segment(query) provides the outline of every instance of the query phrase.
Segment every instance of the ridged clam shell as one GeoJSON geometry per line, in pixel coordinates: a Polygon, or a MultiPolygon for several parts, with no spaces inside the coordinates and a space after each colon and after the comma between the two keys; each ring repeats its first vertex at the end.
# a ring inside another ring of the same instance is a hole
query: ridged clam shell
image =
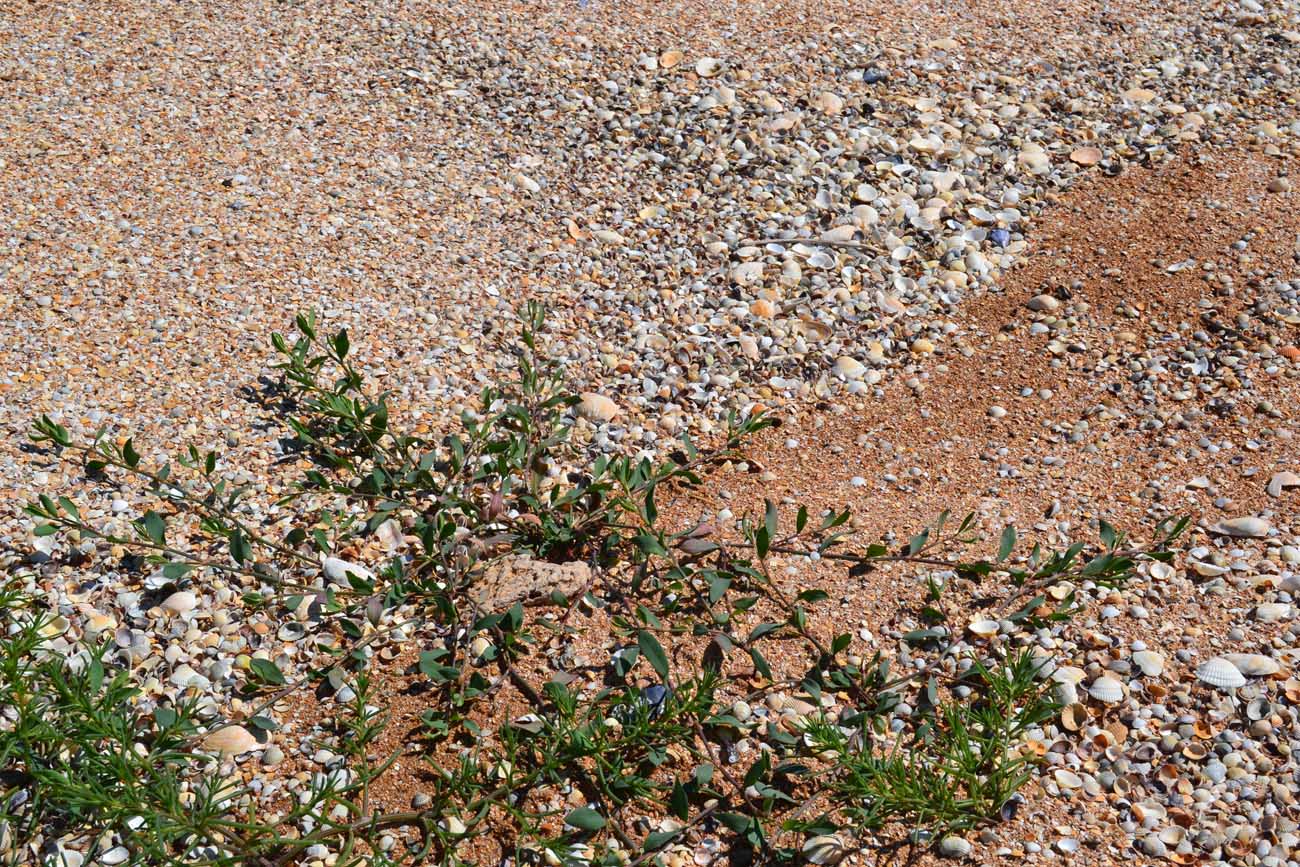
{"type": "Polygon", "coordinates": [[[1113,704],[1121,702],[1124,697],[1124,688],[1122,683],[1117,679],[1107,676],[1102,676],[1093,681],[1088,688],[1089,695],[1094,699],[1105,704],[1113,704]]]}
{"type": "Polygon", "coordinates": [[[1231,690],[1245,685],[1246,681],[1245,677],[1231,661],[1222,657],[1216,657],[1205,661],[1196,670],[1197,677],[1203,682],[1216,688],[1224,690],[1231,690]]]}
{"type": "Polygon", "coordinates": [[[1226,654],[1223,658],[1230,662],[1244,675],[1248,677],[1263,677],[1277,674],[1281,669],[1280,664],[1274,659],[1262,654],[1240,653],[1226,654]]]}

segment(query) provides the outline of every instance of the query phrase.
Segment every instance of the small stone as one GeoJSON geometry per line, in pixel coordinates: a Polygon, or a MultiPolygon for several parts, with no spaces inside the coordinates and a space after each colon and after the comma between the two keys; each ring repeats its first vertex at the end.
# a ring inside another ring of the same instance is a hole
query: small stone
{"type": "Polygon", "coordinates": [[[1288,192],[1292,189],[1292,185],[1289,179],[1285,177],[1276,177],[1268,183],[1267,190],[1272,193],[1283,193],[1288,192]]]}
{"type": "Polygon", "coordinates": [[[1056,311],[1060,306],[1060,301],[1051,295],[1043,294],[1033,296],[1027,304],[1028,309],[1038,312],[1056,311]]]}

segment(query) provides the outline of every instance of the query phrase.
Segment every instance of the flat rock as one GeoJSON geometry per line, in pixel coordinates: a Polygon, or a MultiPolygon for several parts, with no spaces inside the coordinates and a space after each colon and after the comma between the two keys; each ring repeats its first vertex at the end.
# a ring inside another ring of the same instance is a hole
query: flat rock
{"type": "Polygon", "coordinates": [[[587,586],[592,576],[590,568],[586,563],[576,561],[559,564],[536,560],[526,555],[513,555],[488,565],[482,577],[469,590],[470,599],[482,609],[491,612],[499,611],[520,602],[544,599],[556,591],[569,598],[587,586]]]}

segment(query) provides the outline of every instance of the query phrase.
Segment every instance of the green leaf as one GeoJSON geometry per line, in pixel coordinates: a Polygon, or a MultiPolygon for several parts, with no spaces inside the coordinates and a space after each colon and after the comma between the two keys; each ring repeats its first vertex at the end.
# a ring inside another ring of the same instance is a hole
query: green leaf
{"type": "Polygon", "coordinates": [[[675,782],[669,800],[669,809],[671,813],[681,820],[686,821],[689,814],[689,803],[687,793],[685,789],[680,782],[675,782]]]}
{"type": "Polygon", "coordinates": [[[1117,533],[1113,526],[1104,520],[1099,519],[1099,527],[1100,537],[1103,543],[1108,549],[1112,549],[1116,546],[1117,540],[1117,533]]]}
{"type": "Polygon", "coordinates": [[[774,680],[771,669],[763,656],[757,648],[750,647],[749,653],[754,664],[756,671],[766,679],[770,681],[774,680]]]}
{"type": "Polygon", "coordinates": [[[916,555],[925,545],[928,540],[930,531],[927,527],[911,539],[908,548],[908,556],[916,555]]]}
{"type": "Polygon", "coordinates": [[[148,510],[143,518],[142,525],[147,536],[157,545],[161,546],[165,545],[165,521],[156,511],[148,510]]]}
{"type": "Polygon", "coordinates": [[[162,571],[163,576],[169,580],[178,580],[195,568],[193,564],[182,562],[169,562],[164,565],[162,571]]]}
{"type": "Polygon", "coordinates": [[[776,539],[778,531],[778,511],[777,506],[772,500],[765,500],[765,509],[764,526],[766,530],[769,543],[776,539]]]}
{"type": "Polygon", "coordinates": [[[235,530],[231,535],[229,541],[230,554],[236,563],[242,564],[251,559],[252,555],[251,548],[248,541],[240,530],[235,530]]]}
{"type": "Polygon", "coordinates": [[[137,467],[140,460],[140,456],[134,447],[133,440],[128,439],[124,445],[122,450],[122,454],[124,461],[128,467],[133,469],[137,467]]]}
{"type": "Polygon", "coordinates": [[[572,811],[565,817],[565,823],[573,827],[590,832],[598,831],[605,826],[605,819],[596,811],[586,806],[572,811]]]}
{"type": "Polygon", "coordinates": [[[276,664],[270,660],[261,658],[253,658],[250,664],[251,671],[262,682],[275,686],[283,685],[286,681],[285,677],[276,664]]]}
{"type": "Polygon", "coordinates": [[[677,837],[681,833],[681,829],[669,831],[651,832],[645,839],[643,846],[643,850],[648,852],[656,850],[667,844],[677,837]]]}
{"type": "Polygon", "coordinates": [[[44,537],[52,535],[59,531],[59,526],[52,524],[44,524],[36,526],[34,533],[36,537],[44,537]]]}
{"type": "Polygon", "coordinates": [[[1002,533],[998,551],[997,562],[1004,562],[1010,554],[1016,544],[1017,538],[1017,533],[1013,525],[1007,525],[1002,533]]]}
{"type": "Polygon", "coordinates": [[[669,669],[668,660],[664,649],[656,637],[650,631],[642,630],[638,632],[637,642],[640,652],[650,663],[653,668],[663,681],[667,681],[669,677],[669,669]]]}
{"type": "Polygon", "coordinates": [[[722,574],[714,574],[709,583],[709,595],[710,605],[715,604],[725,595],[731,584],[732,579],[731,576],[722,574]]]}

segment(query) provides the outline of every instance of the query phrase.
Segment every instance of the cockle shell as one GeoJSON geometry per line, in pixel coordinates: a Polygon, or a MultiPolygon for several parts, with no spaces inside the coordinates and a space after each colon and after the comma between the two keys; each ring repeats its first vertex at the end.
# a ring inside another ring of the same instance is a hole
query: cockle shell
{"type": "Polygon", "coordinates": [[[1246,679],[1239,669],[1228,659],[1221,657],[1214,657],[1201,664],[1196,671],[1198,679],[1207,684],[1219,689],[1228,691],[1245,685],[1246,679]]]}
{"type": "Polygon", "coordinates": [[[1107,676],[1102,676],[1093,681],[1088,688],[1089,695],[1094,699],[1105,704],[1113,704],[1121,702],[1124,697],[1124,688],[1122,683],[1117,679],[1107,676]]]}

